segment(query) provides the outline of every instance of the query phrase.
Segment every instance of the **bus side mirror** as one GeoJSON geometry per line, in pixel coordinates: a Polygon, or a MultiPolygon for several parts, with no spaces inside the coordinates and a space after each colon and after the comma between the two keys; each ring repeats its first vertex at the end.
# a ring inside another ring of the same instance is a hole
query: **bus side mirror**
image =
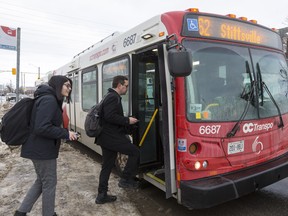
{"type": "Polygon", "coordinates": [[[168,52],[168,65],[170,73],[170,75],[174,77],[178,77],[187,76],[191,74],[193,68],[192,65],[192,52],[188,49],[176,50],[178,49],[170,49],[168,52]]]}

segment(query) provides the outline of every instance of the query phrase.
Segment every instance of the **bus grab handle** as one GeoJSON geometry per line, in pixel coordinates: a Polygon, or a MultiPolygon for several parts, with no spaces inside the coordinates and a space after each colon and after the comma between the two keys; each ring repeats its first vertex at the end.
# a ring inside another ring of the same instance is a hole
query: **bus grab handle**
{"type": "Polygon", "coordinates": [[[141,147],[147,135],[147,134],[149,131],[151,127],[153,120],[154,122],[155,117],[158,112],[158,109],[155,109],[154,114],[153,112],[152,118],[151,118],[147,127],[143,135],[139,144],[139,147],[141,147]]]}

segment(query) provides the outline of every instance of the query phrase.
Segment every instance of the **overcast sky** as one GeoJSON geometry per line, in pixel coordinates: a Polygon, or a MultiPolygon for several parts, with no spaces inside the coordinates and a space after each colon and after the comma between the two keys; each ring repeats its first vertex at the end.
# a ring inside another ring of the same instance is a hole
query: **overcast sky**
{"type": "MultiPolygon", "coordinates": [[[[0,25],[14,28],[21,27],[21,49],[20,70],[26,72],[32,72],[37,73],[39,67],[42,74],[55,69],[56,69],[70,61],[73,56],[107,36],[116,31],[124,32],[146,20],[156,15],[169,11],[180,10],[184,10],[188,8],[197,7],[200,11],[225,15],[231,13],[235,14],[239,17],[244,16],[248,18],[257,20],[259,24],[272,28],[282,28],[288,26],[287,18],[288,16],[288,0],[261,1],[263,0],[243,0],[239,1],[223,0],[147,0],[143,1],[131,0],[83,0],[79,1],[63,0],[51,0],[47,1],[37,0],[0,0],[0,25]]],[[[0,50],[0,70],[11,70],[12,67],[16,67],[16,51],[0,50]]],[[[0,84],[13,82],[17,78],[9,73],[0,72],[0,84]]],[[[32,85],[37,77],[37,74],[25,74],[26,85],[32,85]]]]}

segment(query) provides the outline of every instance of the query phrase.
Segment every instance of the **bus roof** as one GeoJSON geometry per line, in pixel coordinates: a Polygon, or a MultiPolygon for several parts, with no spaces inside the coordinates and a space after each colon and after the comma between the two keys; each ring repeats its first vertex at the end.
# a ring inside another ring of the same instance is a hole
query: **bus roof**
{"type": "Polygon", "coordinates": [[[262,45],[279,49],[281,40],[279,35],[270,29],[257,24],[253,21],[248,21],[234,17],[230,15],[226,16],[204,13],[194,12],[190,9],[185,11],[177,11],[164,13],[160,15],[155,16],[148,20],[123,33],[115,32],[74,56],[72,60],[68,63],[55,71],[54,74],[66,74],[67,72],[75,70],[79,68],[86,68],[112,58],[133,52],[138,49],[144,48],[152,44],[156,44],[165,40],[167,35],[176,34],[181,41],[181,37],[198,37],[209,38],[219,40],[229,40],[239,43],[248,43],[261,46],[262,45]],[[229,36],[221,37],[223,25],[224,25],[231,30],[225,32],[229,36]],[[258,42],[262,36],[265,36],[265,43],[262,44],[258,42]],[[209,28],[202,23],[210,22],[209,28]],[[199,30],[203,28],[208,31],[205,32],[199,30]],[[189,27],[193,25],[197,26],[194,29],[189,27]],[[269,44],[270,39],[275,44],[269,44]]]}

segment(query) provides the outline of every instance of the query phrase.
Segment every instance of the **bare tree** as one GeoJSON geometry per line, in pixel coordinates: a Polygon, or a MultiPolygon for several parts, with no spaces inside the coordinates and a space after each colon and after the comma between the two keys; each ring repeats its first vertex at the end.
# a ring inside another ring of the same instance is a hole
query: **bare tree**
{"type": "Polygon", "coordinates": [[[13,90],[12,86],[8,85],[6,87],[8,90],[8,92],[13,92],[13,90]]]}

